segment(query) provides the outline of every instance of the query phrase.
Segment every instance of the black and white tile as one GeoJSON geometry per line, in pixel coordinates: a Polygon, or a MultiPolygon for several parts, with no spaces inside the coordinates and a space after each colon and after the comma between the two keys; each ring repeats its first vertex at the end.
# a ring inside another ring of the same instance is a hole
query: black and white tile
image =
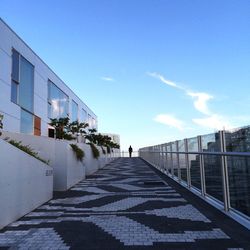
{"type": "Polygon", "coordinates": [[[0,248],[21,249],[128,249],[209,249],[213,247],[217,249],[241,249],[241,246],[219,227],[185,199],[173,188],[165,182],[139,158],[121,158],[110,164],[87,179],[82,181],[66,192],[56,193],[52,200],[0,231],[0,248]]]}

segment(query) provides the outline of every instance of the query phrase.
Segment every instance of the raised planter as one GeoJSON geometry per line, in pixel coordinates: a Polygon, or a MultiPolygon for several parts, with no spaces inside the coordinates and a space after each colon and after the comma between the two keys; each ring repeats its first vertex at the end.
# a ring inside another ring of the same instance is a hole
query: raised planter
{"type": "Polygon", "coordinates": [[[4,140],[0,139],[0,196],[1,201],[0,204],[0,229],[28,213],[52,198],[53,190],[53,171],[51,167],[13,146],[4,140]]]}
{"type": "Polygon", "coordinates": [[[74,185],[85,178],[86,175],[90,175],[94,173],[99,169],[102,168],[112,160],[114,159],[113,154],[103,154],[100,146],[98,148],[100,152],[100,156],[97,160],[93,158],[92,151],[89,145],[84,143],[77,143],[78,147],[79,147],[85,152],[85,156],[82,162],[77,160],[75,154],[72,149],[70,145],[73,141],[62,140],[58,140],[51,138],[40,136],[35,136],[22,134],[18,133],[14,133],[3,131],[2,139],[8,137],[14,140],[18,141],[22,141],[22,144],[27,145],[34,149],[38,153],[40,157],[46,160],[49,160],[49,165],[53,168],[54,188],[53,186],[54,191],[62,191],[67,190],[74,185]]]}

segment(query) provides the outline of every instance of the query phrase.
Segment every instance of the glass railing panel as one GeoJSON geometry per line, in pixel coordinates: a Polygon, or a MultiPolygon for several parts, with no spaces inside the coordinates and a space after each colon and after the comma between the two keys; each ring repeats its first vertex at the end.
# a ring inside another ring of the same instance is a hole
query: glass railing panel
{"type": "Polygon", "coordinates": [[[201,190],[201,186],[200,169],[200,156],[197,154],[190,154],[189,157],[190,173],[191,181],[191,185],[201,190]]]}
{"type": "Polygon", "coordinates": [[[162,147],[162,152],[163,150],[162,157],[162,163],[164,171],[167,169],[167,154],[166,153],[167,149],[167,145],[165,143],[162,147]]]}
{"type": "Polygon", "coordinates": [[[169,143],[168,142],[166,149],[167,147],[167,152],[168,152],[166,156],[167,157],[166,160],[166,167],[169,173],[171,173],[172,163],[171,156],[171,152],[170,154],[171,150],[171,147],[169,143]]]}
{"type": "Polygon", "coordinates": [[[221,156],[211,155],[204,155],[204,163],[205,175],[206,193],[223,202],[223,190],[222,175],[221,156]]]}
{"type": "MultiPolygon", "coordinates": [[[[211,155],[204,155],[204,165],[205,175],[206,193],[212,196],[221,201],[223,201],[223,190],[222,173],[221,156],[211,155]]],[[[201,137],[202,143],[202,151],[205,152],[220,152],[220,138],[219,133],[214,133],[212,134],[204,135],[201,137]]]]}
{"type": "MultiPolygon", "coordinates": [[[[179,162],[181,178],[183,181],[187,182],[187,168],[185,158],[185,154],[181,154],[180,152],[179,157],[179,162]]],[[[184,140],[180,140],[179,142],[178,140],[178,151],[181,152],[185,152],[185,144],[184,140]]]]}
{"type": "MultiPolygon", "coordinates": [[[[249,216],[250,216],[250,157],[237,157],[227,157],[227,161],[229,181],[229,185],[230,203],[231,207],[249,216]]],[[[238,129],[232,131],[228,131],[225,133],[226,147],[227,152],[250,152],[250,127],[246,127],[238,129]]]]}
{"type": "MultiPolygon", "coordinates": [[[[178,177],[178,162],[177,153],[172,153],[173,168],[174,172],[174,176],[178,177]]],[[[172,144],[172,151],[175,152],[178,150],[175,142],[170,143],[172,144]]]]}
{"type": "Polygon", "coordinates": [[[202,151],[205,152],[220,152],[220,138],[219,133],[211,133],[213,134],[209,134],[201,136],[202,146],[202,151]]]}
{"type": "Polygon", "coordinates": [[[227,157],[228,170],[229,180],[229,185],[230,201],[231,207],[247,215],[248,216],[250,216],[250,158],[248,157],[227,157]]]}
{"type": "MultiPolygon", "coordinates": [[[[200,159],[199,155],[195,154],[189,154],[189,163],[190,169],[191,185],[201,190],[201,186],[200,169],[200,159]]],[[[198,142],[197,137],[193,137],[195,138],[189,138],[187,142],[188,146],[188,152],[198,152],[198,142]]]]}

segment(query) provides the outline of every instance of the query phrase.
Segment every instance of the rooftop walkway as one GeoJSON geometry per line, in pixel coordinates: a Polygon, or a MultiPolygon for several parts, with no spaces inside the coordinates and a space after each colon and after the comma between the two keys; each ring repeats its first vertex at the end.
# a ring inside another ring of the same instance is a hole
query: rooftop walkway
{"type": "Polygon", "coordinates": [[[0,231],[0,249],[51,249],[84,249],[88,250],[97,249],[111,250],[126,249],[136,250],[145,249],[200,249],[226,249],[230,250],[241,249],[250,249],[250,232],[205,202],[153,168],[138,158],[120,158],[87,179],[79,183],[68,191],[55,193],[55,198],[29,214],[0,231]]]}

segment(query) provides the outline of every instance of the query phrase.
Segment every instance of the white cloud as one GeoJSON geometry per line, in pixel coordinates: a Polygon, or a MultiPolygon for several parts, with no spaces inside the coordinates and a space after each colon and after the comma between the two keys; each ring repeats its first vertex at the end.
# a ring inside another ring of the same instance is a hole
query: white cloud
{"type": "Polygon", "coordinates": [[[215,97],[207,93],[203,92],[196,92],[186,89],[188,88],[183,87],[176,83],[172,81],[165,79],[161,74],[154,72],[148,72],[147,74],[152,77],[153,77],[170,86],[181,90],[185,92],[186,95],[190,96],[194,100],[193,104],[196,109],[202,113],[207,115],[211,114],[207,106],[207,102],[215,97]]]}
{"type": "MultiPolygon", "coordinates": [[[[205,92],[198,92],[191,90],[176,83],[172,81],[165,79],[161,74],[153,72],[154,73],[146,73],[150,76],[153,77],[170,86],[178,89],[185,93],[188,96],[192,98],[195,109],[202,113],[202,114],[207,115],[203,118],[196,118],[192,119],[193,123],[194,123],[200,126],[212,129],[220,130],[227,129],[231,129],[234,127],[231,123],[235,124],[233,117],[230,117],[230,123],[228,118],[219,114],[214,113],[209,110],[208,103],[211,100],[215,97],[205,92]]],[[[178,128],[180,130],[184,130],[183,122],[175,118],[174,116],[165,114],[161,114],[156,116],[154,120],[172,127],[178,128]]],[[[241,117],[235,117],[235,121],[244,120],[250,119],[246,116],[241,117]]],[[[187,129],[185,126],[185,130],[187,129]]]]}
{"type": "Polygon", "coordinates": [[[101,80],[108,81],[113,81],[115,80],[111,77],[108,77],[105,76],[101,77],[101,80]]]}
{"type": "Polygon", "coordinates": [[[166,84],[175,88],[182,89],[182,87],[181,87],[175,83],[169,80],[165,79],[162,75],[155,72],[148,72],[147,74],[150,76],[160,80],[161,81],[166,84]]]}
{"type": "Polygon", "coordinates": [[[202,92],[198,92],[186,91],[186,94],[194,99],[194,107],[199,111],[204,114],[208,115],[212,114],[211,113],[208,108],[207,103],[210,100],[214,98],[214,97],[206,93],[202,92]]]}
{"type": "Polygon", "coordinates": [[[214,114],[207,117],[203,118],[192,119],[193,122],[200,126],[213,129],[220,130],[227,129],[231,129],[234,127],[228,121],[225,117],[215,114],[214,114]]]}
{"type": "Polygon", "coordinates": [[[176,118],[172,115],[166,114],[158,114],[154,119],[154,121],[167,125],[171,127],[177,128],[178,129],[182,131],[183,129],[184,131],[184,123],[180,120],[176,118]]]}

